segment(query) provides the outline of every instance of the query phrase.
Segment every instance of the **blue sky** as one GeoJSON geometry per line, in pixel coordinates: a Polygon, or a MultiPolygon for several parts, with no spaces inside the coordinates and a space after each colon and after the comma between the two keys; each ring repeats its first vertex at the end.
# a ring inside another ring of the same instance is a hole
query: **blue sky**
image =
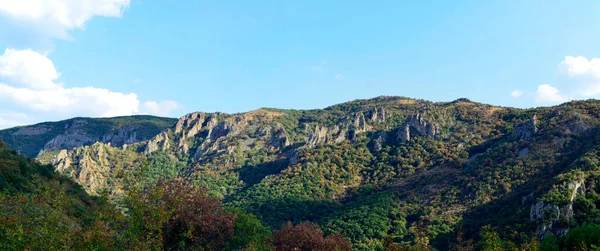
{"type": "Polygon", "coordinates": [[[140,114],[152,114],[177,117],[192,111],[242,112],[264,107],[304,109],[319,108],[359,98],[369,98],[381,95],[396,95],[438,101],[449,101],[464,97],[480,102],[503,106],[528,107],[552,105],[574,99],[597,98],[600,94],[600,58],[600,1],[248,1],[226,1],[60,0],[23,0],[14,2],[0,1],[0,128],[77,116],[106,116],[140,114]]]}

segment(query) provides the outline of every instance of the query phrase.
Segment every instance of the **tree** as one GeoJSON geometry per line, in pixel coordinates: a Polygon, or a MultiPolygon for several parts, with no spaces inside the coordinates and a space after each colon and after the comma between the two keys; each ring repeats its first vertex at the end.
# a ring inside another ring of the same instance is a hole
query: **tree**
{"type": "Polygon", "coordinates": [[[235,234],[226,242],[227,250],[271,250],[269,239],[271,235],[271,231],[263,225],[261,221],[254,215],[239,211],[235,211],[233,212],[236,216],[235,224],[235,234]]]}
{"type": "Polygon", "coordinates": [[[127,231],[131,239],[130,248],[181,250],[185,249],[204,250],[220,250],[224,248],[226,239],[233,235],[235,215],[224,212],[218,199],[207,196],[205,191],[181,179],[176,179],[165,182],[160,181],[156,186],[150,186],[138,194],[132,193],[129,198],[131,221],[127,231]]]}
{"type": "Polygon", "coordinates": [[[553,234],[548,234],[544,236],[541,247],[540,248],[541,251],[559,251],[559,244],[557,239],[555,235],[553,234]]]}
{"type": "Polygon", "coordinates": [[[271,241],[276,250],[279,251],[295,250],[302,251],[323,250],[340,251],[351,250],[352,246],[351,243],[346,240],[339,234],[332,234],[325,237],[317,224],[307,222],[299,224],[295,226],[289,221],[278,230],[274,231],[271,241]]]}
{"type": "Polygon", "coordinates": [[[504,250],[504,244],[503,242],[493,228],[488,225],[489,226],[484,226],[481,231],[480,235],[482,239],[478,244],[479,248],[479,250],[486,251],[500,251],[504,250]]]}

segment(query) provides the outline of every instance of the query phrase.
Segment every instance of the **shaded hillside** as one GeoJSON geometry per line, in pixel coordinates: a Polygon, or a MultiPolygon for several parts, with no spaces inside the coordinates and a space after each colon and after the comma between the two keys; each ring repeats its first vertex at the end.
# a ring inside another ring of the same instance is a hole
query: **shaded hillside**
{"type": "Polygon", "coordinates": [[[89,145],[95,142],[99,142],[110,143],[114,146],[120,146],[150,139],[161,131],[169,127],[175,123],[177,119],[148,116],[134,116],[107,118],[76,118],[55,122],[46,122],[28,126],[23,126],[0,130],[0,138],[13,149],[28,157],[36,157],[40,152],[64,149],[69,149],[81,146],[89,145]]]}
{"type": "Polygon", "coordinates": [[[63,250],[67,248],[65,244],[68,239],[73,238],[72,234],[81,228],[90,215],[95,204],[95,200],[88,195],[82,187],[68,178],[56,173],[50,165],[42,165],[24,157],[11,150],[0,139],[0,250],[24,250],[29,248],[33,250],[63,250]]]}
{"type": "Polygon", "coordinates": [[[332,250],[349,251],[352,245],[338,234],[325,235],[316,224],[301,224],[294,226],[290,223],[278,230],[272,231],[263,225],[255,216],[238,211],[230,211],[222,207],[219,199],[207,196],[206,191],[180,179],[164,181],[138,189],[134,186],[130,188],[119,210],[104,197],[91,197],[77,184],[68,178],[54,172],[50,165],[42,165],[11,150],[0,139],[0,250],[291,250],[295,249],[308,250],[332,250]]]}
{"type": "Polygon", "coordinates": [[[594,100],[572,102],[554,107],[527,109],[497,107],[460,99],[453,102],[437,103],[400,97],[379,97],[374,99],[353,101],[317,110],[294,110],[264,109],[238,114],[208,113],[191,113],[179,119],[176,124],[149,140],[119,148],[99,142],[88,146],[56,152],[48,159],[58,171],[71,177],[93,195],[108,191],[117,202],[125,191],[126,179],[135,178],[143,184],[153,184],[159,180],[181,177],[208,190],[211,195],[224,198],[226,206],[238,208],[257,215],[269,226],[276,227],[288,221],[298,222],[309,221],[317,222],[329,233],[341,232],[345,239],[351,240],[356,250],[377,250],[387,246],[416,244],[424,234],[439,249],[446,249],[454,243],[457,229],[462,228],[466,238],[479,239],[479,231],[486,225],[493,225],[501,237],[518,244],[526,244],[533,238],[549,233],[564,236],[569,228],[586,222],[599,223],[597,175],[599,158],[595,153],[599,145],[600,102],[594,100]]]}

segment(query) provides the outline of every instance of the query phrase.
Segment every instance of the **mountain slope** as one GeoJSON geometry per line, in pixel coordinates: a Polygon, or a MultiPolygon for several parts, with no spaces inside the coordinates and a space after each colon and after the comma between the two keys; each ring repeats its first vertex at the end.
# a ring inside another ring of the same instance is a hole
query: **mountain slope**
{"type": "Polygon", "coordinates": [[[45,151],[68,149],[81,146],[89,145],[95,142],[99,142],[110,143],[115,146],[121,146],[124,144],[129,144],[149,139],[176,122],[176,119],[169,118],[165,118],[143,115],[145,116],[136,116],[105,118],[76,118],[55,122],[48,122],[27,126],[23,126],[0,130],[0,138],[13,149],[28,157],[32,158],[45,151]]]}
{"type": "Polygon", "coordinates": [[[496,226],[502,237],[517,243],[527,243],[531,237],[552,233],[563,236],[569,227],[588,222],[599,223],[597,178],[599,157],[596,153],[599,148],[600,102],[592,100],[572,102],[555,107],[528,109],[497,107],[460,99],[453,102],[437,103],[398,97],[379,97],[374,99],[353,101],[319,110],[293,110],[263,109],[241,114],[192,113],[180,118],[175,125],[150,139],[123,147],[117,147],[99,142],[89,146],[55,152],[51,159],[57,170],[73,178],[92,194],[109,191],[117,201],[123,192],[124,181],[134,177],[142,184],[151,184],[160,179],[183,177],[195,184],[207,188],[212,195],[223,197],[227,206],[239,208],[257,215],[269,226],[278,226],[289,220],[318,222],[329,234],[341,231],[344,237],[352,241],[356,250],[381,249],[390,242],[398,244],[409,243],[425,233],[436,247],[446,250],[455,238],[456,230],[461,227],[467,238],[475,238],[484,225],[496,226]]]}

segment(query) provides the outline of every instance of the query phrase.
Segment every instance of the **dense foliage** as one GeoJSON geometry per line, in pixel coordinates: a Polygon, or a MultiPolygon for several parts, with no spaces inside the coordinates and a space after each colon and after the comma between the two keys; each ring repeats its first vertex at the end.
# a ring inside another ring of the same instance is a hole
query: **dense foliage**
{"type": "MultiPolygon", "coordinates": [[[[100,143],[68,150],[68,156],[53,161],[63,174],[77,181],[89,193],[101,197],[79,207],[96,213],[81,213],[93,219],[81,220],[75,212],[64,213],[80,220],[76,236],[84,236],[86,241],[73,242],[119,249],[130,248],[182,248],[240,250],[297,249],[301,250],[322,249],[359,250],[592,250],[598,246],[596,233],[600,219],[600,102],[592,100],[571,102],[560,106],[525,110],[490,106],[462,99],[444,104],[396,97],[380,97],[375,99],[354,101],[318,110],[299,111],[295,110],[265,109],[241,114],[193,114],[183,118],[174,126],[149,141],[120,148],[100,143]]],[[[14,176],[23,173],[20,162],[12,161],[0,182],[6,187],[5,197],[26,208],[30,201],[19,197],[33,192],[31,184],[16,185],[14,176]]],[[[48,166],[37,171],[64,182],[48,166]]],[[[36,217],[23,213],[14,217],[36,217]]],[[[40,210],[27,213],[46,213],[40,210]]]]}

